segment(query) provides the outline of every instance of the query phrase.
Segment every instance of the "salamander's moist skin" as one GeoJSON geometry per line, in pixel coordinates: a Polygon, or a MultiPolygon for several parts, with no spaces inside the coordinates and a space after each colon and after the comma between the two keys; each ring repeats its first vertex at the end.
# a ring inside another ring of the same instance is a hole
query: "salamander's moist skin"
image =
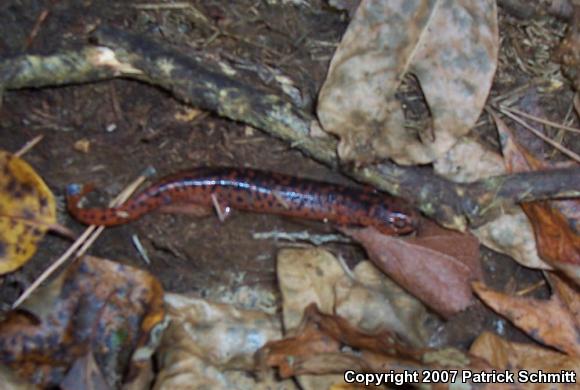
{"type": "Polygon", "coordinates": [[[132,197],[123,205],[113,208],[78,208],[78,202],[88,190],[81,190],[76,186],[70,186],[67,195],[68,210],[76,219],[85,224],[112,226],[126,223],[137,219],[149,212],[169,204],[192,204],[209,208],[216,207],[225,210],[230,207],[234,209],[331,222],[340,225],[372,226],[385,234],[395,235],[411,233],[417,228],[418,214],[401,200],[369,189],[359,189],[252,169],[226,168],[197,168],[165,177],[132,197]]]}

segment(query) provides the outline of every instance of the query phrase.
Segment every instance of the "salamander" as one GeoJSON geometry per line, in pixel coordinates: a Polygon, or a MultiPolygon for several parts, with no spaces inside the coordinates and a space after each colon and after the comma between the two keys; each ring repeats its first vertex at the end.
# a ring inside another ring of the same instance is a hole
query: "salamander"
{"type": "Polygon", "coordinates": [[[79,221],[85,224],[111,226],[118,225],[133,221],[154,210],[166,205],[189,204],[228,211],[233,209],[331,222],[338,225],[372,226],[385,234],[395,235],[412,233],[416,228],[418,220],[417,212],[403,201],[367,188],[361,189],[253,169],[227,168],[197,168],[165,177],[129,198],[122,206],[110,208],[82,208],[78,206],[79,201],[89,190],[70,185],[67,195],[67,206],[70,213],[79,221]]]}

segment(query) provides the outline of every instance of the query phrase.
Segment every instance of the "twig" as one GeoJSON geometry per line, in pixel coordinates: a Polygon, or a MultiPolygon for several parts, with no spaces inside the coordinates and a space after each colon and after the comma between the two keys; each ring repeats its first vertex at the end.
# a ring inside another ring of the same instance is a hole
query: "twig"
{"type": "Polygon", "coordinates": [[[257,232],[252,235],[253,239],[260,240],[268,239],[283,240],[287,240],[292,242],[301,241],[306,241],[318,246],[323,244],[332,242],[351,243],[352,240],[342,235],[336,234],[327,234],[323,235],[315,234],[310,234],[308,231],[296,232],[270,231],[272,232],[257,232]]]}
{"type": "Polygon", "coordinates": [[[508,111],[501,107],[499,107],[499,111],[503,114],[515,121],[531,132],[539,138],[567,156],[580,163],[580,155],[579,155],[558,143],[551,139],[532,127],[520,118],[508,111]]]}
{"type": "MultiPolygon", "coordinates": [[[[73,261],[81,257],[104,229],[103,225],[99,227],[92,225],[87,228],[75,242],[54,262],[28,287],[12,305],[13,309],[17,307],[23,302],[49,277],[74,254],[73,261]]],[[[110,202],[110,206],[114,207],[119,205],[126,201],[130,196],[150,175],[151,170],[149,169],[130,184],[114,199],[110,202]]]]}
{"type": "Polygon", "coordinates": [[[21,157],[39,143],[44,137],[44,135],[38,135],[21,147],[18,151],[13,154],[17,156],[17,157],[21,157]]]}
{"type": "Polygon", "coordinates": [[[341,166],[336,154],[337,140],[332,137],[311,137],[311,124],[317,121],[312,114],[296,106],[281,96],[267,92],[253,84],[245,82],[247,75],[241,70],[219,59],[190,52],[186,54],[140,34],[133,34],[109,27],[102,27],[94,34],[101,47],[44,57],[28,56],[0,61],[0,82],[6,90],[109,79],[113,77],[125,77],[151,84],[168,91],[181,101],[209,112],[216,112],[221,116],[260,129],[298,149],[308,156],[334,169],[342,168],[342,172],[356,180],[373,186],[378,189],[407,199],[429,217],[450,228],[465,230],[468,226],[475,227],[489,221],[499,213],[521,201],[580,196],[578,185],[580,169],[550,171],[549,176],[543,172],[504,175],[480,180],[470,184],[455,183],[436,175],[423,167],[403,167],[387,161],[377,165],[360,168],[352,166],[341,166]],[[165,64],[172,64],[172,73],[168,74],[165,64]],[[524,200],[521,192],[512,192],[521,188],[526,195],[524,200]],[[542,180],[550,181],[548,188],[542,180]],[[486,215],[480,212],[488,209],[486,215]]]}
{"type": "Polygon", "coordinates": [[[511,108],[504,105],[500,105],[499,107],[512,113],[551,127],[568,131],[580,134],[580,129],[564,125],[545,119],[532,115],[526,113],[517,109],[511,108]]]}

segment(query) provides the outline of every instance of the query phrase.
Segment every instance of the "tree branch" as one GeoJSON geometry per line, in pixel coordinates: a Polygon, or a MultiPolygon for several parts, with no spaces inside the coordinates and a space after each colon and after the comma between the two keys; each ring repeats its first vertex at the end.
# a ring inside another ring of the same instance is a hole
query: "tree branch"
{"type": "MultiPolygon", "coordinates": [[[[140,35],[128,33],[110,28],[102,28],[94,34],[99,44],[106,47],[90,47],[79,51],[44,57],[26,56],[0,61],[0,90],[95,81],[107,79],[115,76],[136,79],[170,91],[177,99],[209,111],[213,111],[227,118],[249,124],[283,140],[318,161],[333,168],[339,167],[336,152],[337,140],[329,136],[316,138],[310,135],[311,125],[317,122],[315,117],[295,106],[277,93],[247,82],[248,75],[229,64],[197,53],[184,54],[140,35]],[[64,70],[55,77],[52,69],[58,58],[64,70]]],[[[565,169],[546,172],[534,172],[492,177],[469,184],[454,183],[434,174],[430,168],[400,166],[387,162],[380,165],[360,168],[342,166],[343,172],[358,181],[370,184],[391,194],[403,197],[418,207],[422,212],[445,226],[463,230],[468,226],[475,227],[493,219],[498,213],[518,202],[554,198],[580,197],[580,169],[565,169]]]]}

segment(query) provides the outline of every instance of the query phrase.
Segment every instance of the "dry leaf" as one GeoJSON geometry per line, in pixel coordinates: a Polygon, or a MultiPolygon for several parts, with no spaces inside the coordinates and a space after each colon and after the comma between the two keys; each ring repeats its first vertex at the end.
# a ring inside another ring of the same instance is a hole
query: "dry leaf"
{"type": "Polygon", "coordinates": [[[375,265],[392,278],[400,285],[438,313],[444,316],[450,316],[468,307],[473,301],[470,283],[474,280],[480,278],[482,274],[479,262],[479,245],[477,239],[468,234],[464,234],[440,228],[439,233],[421,237],[402,239],[383,235],[371,228],[363,229],[341,229],[362,244],[375,265]]]}
{"type": "Polygon", "coordinates": [[[580,325],[580,287],[563,277],[555,273],[549,272],[546,276],[551,286],[553,293],[557,295],[561,302],[566,305],[568,310],[575,319],[576,323],[580,325]]]}
{"type": "Polygon", "coordinates": [[[446,153],[434,162],[434,171],[440,175],[455,182],[462,183],[468,183],[492,176],[503,175],[506,171],[502,157],[497,153],[488,149],[481,144],[464,136],[446,153]]]}
{"type": "MultiPolygon", "coordinates": [[[[416,300],[390,281],[368,262],[359,263],[349,276],[335,257],[325,250],[317,249],[285,249],[279,252],[277,266],[279,283],[283,299],[284,326],[287,331],[296,328],[300,323],[305,309],[311,303],[315,303],[325,313],[339,313],[351,323],[359,326],[368,331],[377,332],[385,330],[395,331],[403,339],[416,346],[422,345],[427,336],[425,325],[430,319],[424,307],[416,300]]],[[[342,376],[329,375],[327,376],[300,376],[299,381],[303,388],[312,389],[327,388],[335,384],[344,383],[342,376]]],[[[326,348],[324,339],[320,345],[311,344],[310,348],[317,349],[326,348]]]]}
{"type": "Polygon", "coordinates": [[[514,297],[489,289],[482,282],[475,282],[473,286],[474,290],[481,299],[495,311],[504,316],[534,339],[542,343],[553,347],[574,356],[580,356],[580,325],[562,302],[557,295],[553,295],[550,300],[539,300],[530,298],[514,297]]]}
{"type": "MultiPolygon", "coordinates": [[[[176,294],[166,294],[165,298],[170,325],[164,333],[161,344],[157,352],[159,369],[154,389],[181,389],[200,388],[223,389],[243,389],[266,388],[273,385],[274,378],[264,382],[259,382],[237,371],[254,369],[254,353],[268,341],[281,338],[281,324],[278,317],[256,310],[243,310],[231,305],[209,302],[200,298],[188,297],[176,294]]],[[[285,389],[296,389],[292,381],[276,382],[276,388],[285,389]]]]}
{"type": "Polygon", "coordinates": [[[70,266],[57,280],[40,289],[21,306],[24,310],[12,310],[0,324],[0,360],[23,377],[43,386],[58,386],[73,363],[92,352],[108,385],[114,388],[121,383],[126,372],[141,361],[150,359],[154,342],[153,337],[160,328],[164,315],[161,286],[157,280],[144,271],[102,259],[86,257],[70,266]]]}
{"type": "Polygon", "coordinates": [[[418,2],[381,0],[362,0],[331,62],[329,73],[319,96],[318,115],[324,129],[340,136],[339,154],[342,159],[365,163],[382,158],[390,158],[401,164],[428,163],[442,155],[454,145],[458,138],[467,133],[477,120],[486,100],[496,68],[498,48],[498,30],[495,0],[474,1],[462,0],[451,2],[422,0],[418,2]],[[430,124],[419,133],[429,133],[419,141],[417,134],[405,128],[404,117],[400,102],[396,100],[395,94],[406,73],[411,73],[418,79],[432,116],[430,124]]]}
{"type": "Polygon", "coordinates": [[[546,260],[555,267],[561,270],[570,277],[574,279],[577,284],[580,285],[580,235],[575,233],[570,229],[567,219],[557,210],[551,207],[548,202],[530,202],[521,205],[531,222],[534,228],[538,251],[541,258],[546,260]]]}
{"type": "MultiPolygon", "coordinates": [[[[524,373],[517,375],[523,370],[529,373],[537,373],[541,370],[545,373],[580,372],[580,359],[530,344],[526,344],[510,342],[492,333],[484,332],[475,340],[470,349],[471,354],[486,360],[499,370],[508,370],[514,374],[514,387],[519,384],[519,387],[536,390],[553,390],[566,389],[570,388],[568,383],[574,383],[577,381],[565,383],[532,383],[527,380],[530,377],[524,373]]],[[[571,378],[570,374],[567,378],[571,378]]]]}
{"type": "Polygon", "coordinates": [[[112,389],[106,382],[101,371],[98,366],[93,355],[90,351],[83,356],[78,358],[74,363],[59,386],[63,390],[76,390],[80,389],[95,390],[108,390],[112,389]]]}
{"type": "Polygon", "coordinates": [[[348,275],[334,256],[323,249],[314,249],[285,249],[279,252],[277,266],[279,283],[283,299],[283,308],[285,329],[290,330],[296,328],[300,323],[304,311],[309,304],[315,303],[323,313],[340,315],[362,330],[373,333],[385,330],[394,331],[404,340],[415,346],[422,346],[428,336],[425,323],[432,320],[421,303],[390,280],[371,263],[367,261],[360,262],[348,275]]]}
{"type": "Polygon", "coordinates": [[[53,194],[44,182],[25,161],[7,152],[0,151],[0,274],[13,271],[21,266],[35,253],[38,243],[52,224],[56,223],[56,206],[53,194]]]}
{"type": "MultiPolygon", "coordinates": [[[[577,211],[580,206],[580,201],[549,202],[524,202],[521,206],[528,217],[534,229],[538,252],[541,258],[548,262],[549,264],[562,270],[580,285],[580,234],[571,229],[568,219],[557,209],[553,205],[559,205],[564,210],[570,212],[572,217],[578,218],[577,211]]],[[[509,172],[518,172],[545,169],[549,165],[534,157],[522,146],[518,144],[513,132],[502,120],[492,113],[493,118],[496,123],[502,146],[505,164],[509,172]]]]}
{"type": "Polygon", "coordinates": [[[530,268],[550,270],[552,267],[540,259],[537,249],[534,232],[531,224],[524,212],[520,209],[512,209],[501,215],[494,220],[471,231],[481,240],[484,245],[498,252],[506,254],[522,265],[530,268]]]}
{"type": "MultiPolygon", "coordinates": [[[[259,360],[263,367],[279,367],[281,377],[308,374],[320,374],[343,373],[348,370],[360,372],[397,372],[401,375],[388,381],[392,384],[403,385],[402,370],[417,374],[415,384],[420,383],[422,371],[446,368],[459,370],[468,369],[480,371],[492,368],[485,361],[452,348],[438,350],[426,349],[414,349],[401,342],[393,333],[385,331],[375,334],[369,334],[352,327],[347,320],[337,316],[322,314],[313,304],[307,308],[303,321],[293,336],[269,343],[260,351],[259,360]],[[350,349],[341,348],[341,345],[348,345],[350,349]]],[[[445,386],[433,388],[448,388],[445,386]]]]}

